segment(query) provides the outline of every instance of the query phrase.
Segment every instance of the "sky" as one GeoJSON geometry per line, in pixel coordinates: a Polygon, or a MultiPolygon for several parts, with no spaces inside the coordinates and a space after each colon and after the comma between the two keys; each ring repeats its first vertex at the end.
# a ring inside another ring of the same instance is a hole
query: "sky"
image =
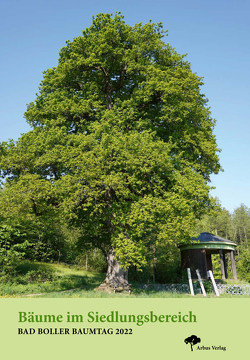
{"type": "Polygon", "coordinates": [[[65,45],[65,41],[81,35],[83,30],[91,25],[93,15],[100,13],[114,13],[119,10],[125,17],[125,21],[130,25],[141,22],[146,23],[151,19],[154,23],[162,22],[164,29],[169,31],[165,39],[179,54],[187,54],[186,58],[191,64],[192,71],[203,77],[204,85],[201,90],[209,100],[212,116],[217,120],[214,132],[220,150],[220,162],[224,171],[211,177],[211,183],[216,189],[211,191],[211,195],[219,198],[221,205],[232,213],[242,203],[250,207],[249,181],[250,177],[250,118],[248,109],[250,102],[250,94],[249,90],[250,78],[249,60],[250,56],[250,24],[249,20],[250,2],[241,0],[175,0],[158,0],[154,1],[138,0],[110,0],[102,1],[70,0],[45,0],[41,1],[27,0],[2,0],[0,6],[0,29],[1,45],[0,68],[0,142],[10,139],[16,140],[30,129],[23,116],[28,103],[35,100],[44,71],[58,65],[58,51],[65,45]]]}

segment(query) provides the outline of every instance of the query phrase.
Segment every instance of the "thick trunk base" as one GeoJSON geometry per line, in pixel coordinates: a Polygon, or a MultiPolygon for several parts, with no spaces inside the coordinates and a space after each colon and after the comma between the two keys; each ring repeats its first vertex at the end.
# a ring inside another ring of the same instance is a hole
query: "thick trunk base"
{"type": "Polygon", "coordinates": [[[102,284],[95,290],[100,291],[104,291],[109,293],[114,292],[119,292],[126,291],[130,293],[131,291],[131,284],[128,283],[128,271],[126,271],[122,268],[117,260],[115,260],[114,255],[114,251],[111,249],[108,253],[107,257],[108,267],[106,278],[102,284]]]}

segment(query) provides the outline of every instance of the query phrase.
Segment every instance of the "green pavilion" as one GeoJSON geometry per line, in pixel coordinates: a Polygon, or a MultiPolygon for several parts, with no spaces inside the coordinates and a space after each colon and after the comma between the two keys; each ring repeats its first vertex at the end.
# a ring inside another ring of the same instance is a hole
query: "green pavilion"
{"type": "Polygon", "coordinates": [[[219,254],[220,258],[221,272],[221,278],[227,280],[228,276],[226,258],[226,254],[228,254],[231,262],[231,267],[232,271],[233,279],[237,280],[236,268],[235,263],[234,254],[237,244],[231,241],[218,236],[207,232],[203,232],[196,238],[192,238],[192,241],[189,243],[178,244],[181,252],[181,263],[182,269],[190,268],[191,270],[192,276],[196,277],[197,276],[195,272],[197,268],[198,269],[202,278],[207,280],[207,272],[213,268],[212,259],[212,254],[219,254]]]}

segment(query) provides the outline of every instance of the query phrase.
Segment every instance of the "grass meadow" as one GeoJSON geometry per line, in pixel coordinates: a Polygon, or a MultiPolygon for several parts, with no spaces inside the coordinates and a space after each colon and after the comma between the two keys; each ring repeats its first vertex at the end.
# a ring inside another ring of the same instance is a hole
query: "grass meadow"
{"type": "MultiPolygon", "coordinates": [[[[11,277],[6,276],[0,278],[0,298],[7,298],[11,297],[18,298],[29,298],[33,297],[40,298],[125,298],[188,298],[193,297],[188,293],[180,293],[163,291],[149,290],[143,290],[138,287],[138,283],[132,282],[132,290],[131,294],[126,292],[116,293],[110,293],[94,290],[101,284],[105,278],[105,274],[92,271],[87,271],[79,267],[60,264],[29,262],[21,263],[17,268],[16,274],[11,277]]],[[[247,297],[249,296],[223,294],[220,297],[226,298],[247,297]]],[[[213,292],[207,294],[207,298],[216,297],[213,292]]],[[[202,294],[197,294],[192,298],[203,298],[202,294]]]]}

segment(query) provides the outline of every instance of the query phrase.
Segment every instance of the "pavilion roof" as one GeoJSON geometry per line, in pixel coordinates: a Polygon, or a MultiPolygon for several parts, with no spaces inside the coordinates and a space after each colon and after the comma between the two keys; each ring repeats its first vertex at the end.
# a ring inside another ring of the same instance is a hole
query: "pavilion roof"
{"type": "Polygon", "coordinates": [[[230,240],[226,239],[223,238],[217,235],[212,234],[212,233],[207,232],[203,232],[196,238],[192,238],[192,240],[194,240],[202,242],[224,242],[233,244],[237,245],[235,243],[230,240]]]}
{"type": "Polygon", "coordinates": [[[229,250],[235,250],[237,244],[230,240],[226,239],[223,238],[217,235],[212,234],[208,232],[203,232],[196,238],[194,238],[190,239],[190,242],[185,242],[178,245],[181,251],[183,250],[194,249],[203,249],[212,250],[216,251],[220,249],[229,250]]]}

